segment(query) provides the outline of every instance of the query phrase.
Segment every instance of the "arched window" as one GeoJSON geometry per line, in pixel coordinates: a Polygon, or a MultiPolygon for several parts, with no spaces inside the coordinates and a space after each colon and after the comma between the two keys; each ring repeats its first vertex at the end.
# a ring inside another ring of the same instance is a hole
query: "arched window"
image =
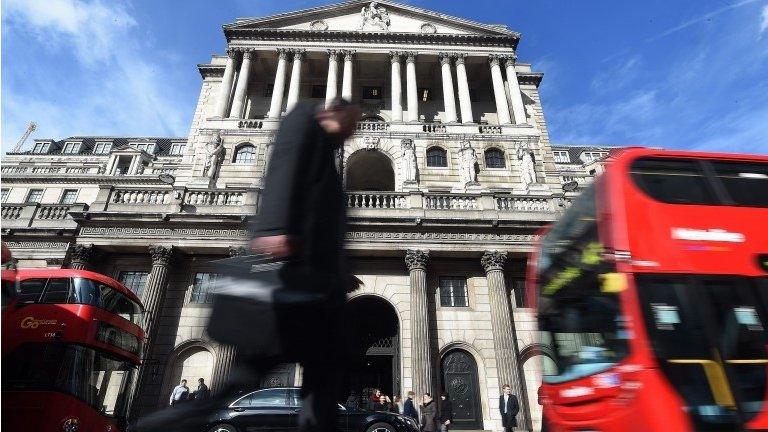
{"type": "Polygon", "coordinates": [[[503,151],[499,149],[495,148],[490,148],[485,151],[484,155],[486,168],[505,168],[505,160],[503,151]]]}
{"type": "Polygon", "coordinates": [[[427,150],[427,167],[447,167],[447,155],[445,150],[439,147],[432,147],[427,150]]]}
{"type": "Polygon", "coordinates": [[[253,145],[249,144],[245,144],[237,148],[235,154],[234,159],[234,163],[245,164],[254,163],[256,160],[256,149],[253,145]]]}

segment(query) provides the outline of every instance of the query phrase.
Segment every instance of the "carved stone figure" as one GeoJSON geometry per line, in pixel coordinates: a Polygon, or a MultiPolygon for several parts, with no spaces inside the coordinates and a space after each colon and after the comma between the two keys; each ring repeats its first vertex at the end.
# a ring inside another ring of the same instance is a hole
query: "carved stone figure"
{"type": "Polygon", "coordinates": [[[462,185],[477,184],[477,173],[476,169],[477,163],[477,157],[475,149],[471,147],[470,141],[461,141],[460,160],[461,158],[460,176],[462,185]]]}
{"type": "Polygon", "coordinates": [[[534,109],[533,105],[529,104],[525,105],[524,106],[524,107],[526,115],[526,120],[528,124],[536,128],[536,124],[534,114],[534,109]]]}
{"type": "Polygon", "coordinates": [[[533,151],[529,148],[519,147],[517,156],[520,162],[521,182],[526,189],[532,184],[536,183],[535,161],[533,151]]]}
{"type": "Polygon", "coordinates": [[[412,139],[403,139],[401,142],[401,147],[402,153],[400,169],[401,169],[401,174],[404,184],[412,184],[417,182],[417,161],[415,151],[415,147],[412,139]]]}
{"type": "Polygon", "coordinates": [[[359,30],[363,30],[367,27],[384,31],[389,31],[390,19],[387,10],[383,7],[378,6],[378,3],[374,1],[368,6],[361,9],[361,24],[359,30]]]}
{"type": "Polygon", "coordinates": [[[368,136],[364,138],[365,148],[368,150],[374,150],[378,149],[380,142],[380,138],[378,137],[368,136]]]}
{"type": "Polygon", "coordinates": [[[217,178],[221,162],[223,161],[225,150],[220,133],[217,133],[213,142],[207,144],[205,149],[206,151],[206,162],[202,174],[212,180],[217,178]]]}

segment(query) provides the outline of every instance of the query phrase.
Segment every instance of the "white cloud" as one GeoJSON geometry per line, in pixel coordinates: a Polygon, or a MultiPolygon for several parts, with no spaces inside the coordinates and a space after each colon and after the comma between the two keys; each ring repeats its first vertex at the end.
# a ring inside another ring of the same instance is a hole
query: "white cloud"
{"type": "Polygon", "coordinates": [[[3,151],[24,130],[28,121],[35,120],[39,125],[35,136],[59,139],[71,135],[185,135],[193,107],[178,102],[189,95],[179,96],[177,68],[154,59],[138,22],[129,12],[128,5],[120,1],[82,0],[4,0],[3,5],[4,69],[3,98],[3,151]],[[22,48],[6,50],[6,41],[11,38],[22,48]]]}
{"type": "Polygon", "coordinates": [[[694,18],[679,25],[662,32],[648,39],[648,42],[656,40],[667,36],[692,26],[709,20],[728,11],[756,2],[757,0],[742,0],[742,1],[720,8],[700,16],[694,18]]]}
{"type": "Polygon", "coordinates": [[[762,37],[762,35],[766,30],[768,30],[768,5],[765,5],[762,10],[761,17],[761,21],[760,26],[759,33],[762,37]]]}

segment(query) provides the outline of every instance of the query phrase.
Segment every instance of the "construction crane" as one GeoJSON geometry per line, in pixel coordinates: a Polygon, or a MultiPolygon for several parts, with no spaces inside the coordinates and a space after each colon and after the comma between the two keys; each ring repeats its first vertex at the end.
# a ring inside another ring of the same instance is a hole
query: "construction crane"
{"type": "Polygon", "coordinates": [[[21,149],[25,142],[32,132],[36,130],[36,122],[30,122],[25,132],[21,137],[14,147],[11,153],[18,153],[21,149]]]}

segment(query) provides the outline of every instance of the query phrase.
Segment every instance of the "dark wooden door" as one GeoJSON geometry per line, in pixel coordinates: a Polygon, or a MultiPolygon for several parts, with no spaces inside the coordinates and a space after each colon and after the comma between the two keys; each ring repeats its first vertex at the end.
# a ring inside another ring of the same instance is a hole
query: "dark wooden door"
{"type": "Polygon", "coordinates": [[[477,366],[473,357],[465,351],[459,350],[452,350],[444,356],[441,365],[443,387],[453,402],[454,429],[482,429],[482,411],[480,403],[477,366]]]}

